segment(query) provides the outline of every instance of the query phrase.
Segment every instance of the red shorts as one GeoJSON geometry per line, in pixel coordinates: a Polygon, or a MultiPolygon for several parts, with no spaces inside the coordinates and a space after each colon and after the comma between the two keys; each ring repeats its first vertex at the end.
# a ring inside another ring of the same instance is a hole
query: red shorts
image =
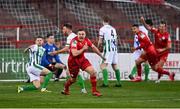
{"type": "Polygon", "coordinates": [[[88,61],[89,60],[84,57],[80,58],[69,57],[68,60],[68,66],[70,74],[70,75],[72,78],[76,78],[78,74],[80,69],[83,70],[84,70],[88,67],[91,66],[91,63],[88,61]]]}
{"type": "Polygon", "coordinates": [[[156,65],[158,63],[159,59],[159,58],[155,49],[154,46],[152,46],[148,48],[148,52],[147,50],[145,55],[141,55],[140,58],[147,60],[148,60],[149,64],[152,66],[156,65]]]}

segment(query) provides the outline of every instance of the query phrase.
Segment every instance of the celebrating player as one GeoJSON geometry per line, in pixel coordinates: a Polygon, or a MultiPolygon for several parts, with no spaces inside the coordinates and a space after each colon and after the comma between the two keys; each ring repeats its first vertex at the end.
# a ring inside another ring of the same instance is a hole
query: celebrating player
{"type": "Polygon", "coordinates": [[[89,47],[91,47],[93,51],[97,54],[104,60],[106,59],[101,55],[100,51],[96,48],[88,38],[86,38],[86,34],[85,30],[81,29],[79,29],[77,33],[78,37],[77,35],[74,39],[73,38],[70,44],[70,51],[68,61],[68,66],[71,77],[72,78],[69,78],[65,84],[64,89],[62,92],[62,94],[69,95],[69,89],[70,85],[72,85],[76,80],[76,78],[79,72],[79,69],[81,69],[85,71],[90,74],[90,79],[92,86],[92,95],[97,96],[101,96],[101,94],[96,88],[96,72],[95,70],[89,61],[85,58],[84,53],[88,48],[89,47]]]}
{"type": "MultiPolygon", "coordinates": [[[[161,75],[165,74],[168,75],[171,81],[174,81],[174,78],[175,74],[173,73],[170,74],[168,71],[163,70],[163,68],[162,67],[158,65],[159,58],[155,48],[151,41],[150,40],[148,36],[146,36],[146,34],[139,30],[139,26],[137,25],[133,25],[132,28],[133,33],[137,35],[138,37],[138,41],[140,42],[140,46],[136,48],[136,50],[139,49],[143,49],[144,51],[141,55],[136,61],[136,63],[138,74],[141,74],[141,67],[140,67],[142,62],[145,62],[147,59],[149,63],[150,64],[152,69],[157,72],[161,75]]],[[[134,78],[134,80],[132,80],[137,82],[141,81],[141,77],[137,76],[139,77],[134,78]]]]}
{"type": "Polygon", "coordinates": [[[18,86],[18,93],[22,92],[23,91],[27,91],[41,89],[41,92],[51,92],[46,89],[46,88],[50,79],[51,79],[53,74],[52,73],[51,71],[50,71],[46,68],[42,66],[41,65],[41,61],[42,59],[45,55],[45,50],[42,46],[43,42],[43,38],[41,37],[37,37],[35,41],[35,43],[36,44],[32,45],[26,49],[25,50],[26,53],[29,49],[29,64],[28,62],[27,67],[26,69],[28,74],[30,78],[30,80],[33,84],[34,85],[22,86],[18,86]],[[40,75],[45,75],[44,81],[41,85],[41,82],[39,82],[44,80],[42,80],[40,79],[40,75]]]}
{"type": "MultiPolygon", "coordinates": [[[[144,67],[145,79],[143,80],[147,81],[148,80],[149,70],[150,72],[149,67],[149,66],[147,62],[146,61],[143,65],[144,67]]],[[[139,58],[143,51],[143,49],[137,49],[139,50],[135,50],[133,53],[133,57],[135,61],[136,60],[139,58]]],[[[137,72],[136,66],[134,66],[132,70],[130,75],[129,76],[129,77],[132,81],[134,78],[134,76],[137,72]]],[[[138,40],[138,36],[136,35],[134,35],[134,48],[136,48],[140,46],[140,44],[138,40]]],[[[148,36],[148,30],[143,26],[139,26],[139,30],[143,32],[148,36]]],[[[145,21],[146,23],[152,26],[153,25],[152,20],[149,19],[145,21]]],[[[140,76],[141,78],[141,75],[137,75],[140,76]]]]}
{"type": "MultiPolygon", "coordinates": [[[[170,35],[166,30],[166,24],[163,20],[160,24],[158,29],[156,28],[154,28],[150,25],[149,25],[145,22],[143,17],[141,17],[141,21],[145,27],[153,33],[154,33],[155,43],[155,47],[158,54],[159,54],[160,60],[158,63],[159,66],[163,67],[165,62],[167,61],[167,56],[168,58],[169,51],[171,47],[171,42],[170,35]]],[[[159,74],[158,76],[158,80],[155,82],[160,82],[160,77],[163,76],[159,74]]]]}
{"type": "MultiPolygon", "coordinates": [[[[65,47],[60,50],[55,51],[50,54],[54,55],[61,53],[68,52],[69,52],[69,48],[71,40],[78,35],[76,35],[76,34],[72,32],[72,25],[68,23],[66,24],[64,24],[63,27],[62,31],[65,36],[67,36],[67,39],[65,47]]],[[[87,93],[85,86],[84,80],[83,79],[81,75],[79,73],[78,76],[78,84],[80,85],[81,89],[81,93],[87,93]]],[[[70,77],[68,73],[67,79],[70,77]]]]}
{"type": "Polygon", "coordinates": [[[101,86],[105,87],[108,87],[108,72],[107,68],[108,64],[111,64],[116,76],[117,82],[115,86],[117,87],[121,87],[120,78],[120,71],[117,65],[118,61],[117,44],[117,34],[115,28],[110,25],[110,21],[109,17],[105,16],[104,18],[103,16],[103,27],[100,28],[99,35],[98,47],[102,46],[103,44],[103,55],[105,56],[106,60],[101,62],[103,63],[100,66],[101,69],[103,74],[103,85],[101,86]]]}
{"type": "Polygon", "coordinates": [[[48,53],[52,52],[56,50],[58,50],[58,49],[54,43],[55,43],[54,35],[52,34],[47,34],[47,43],[42,47],[44,47],[46,51],[45,50],[46,55],[45,58],[42,59],[42,66],[43,66],[47,68],[51,71],[54,71],[55,75],[55,81],[58,81],[59,79],[60,74],[62,73],[63,69],[66,69],[66,67],[61,61],[59,55],[54,55],[52,56],[48,53]]]}

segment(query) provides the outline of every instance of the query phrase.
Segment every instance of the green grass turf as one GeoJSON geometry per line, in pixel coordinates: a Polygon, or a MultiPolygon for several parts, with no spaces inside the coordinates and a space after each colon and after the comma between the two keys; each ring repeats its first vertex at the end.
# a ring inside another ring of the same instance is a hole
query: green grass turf
{"type": "Polygon", "coordinates": [[[105,108],[112,107],[110,108],[117,107],[125,107],[123,108],[130,107],[136,107],[138,108],[143,107],[141,108],[148,107],[164,107],[169,108],[176,107],[180,107],[180,82],[172,82],[164,81],[159,84],[155,84],[154,82],[150,81],[148,82],[134,83],[126,81],[127,82],[122,82],[123,87],[119,88],[112,86],[116,83],[114,82],[110,82],[110,87],[106,88],[103,88],[99,87],[101,83],[100,81],[98,84],[98,89],[102,92],[103,96],[101,97],[96,97],[91,95],[90,90],[90,85],[88,81],[86,82],[86,86],[89,93],[87,94],[82,94],[80,93],[80,89],[77,83],[71,86],[71,95],[66,96],[61,94],[60,95],[60,90],[64,89],[63,88],[63,82],[61,81],[59,82],[50,82],[48,89],[52,91],[52,93],[42,93],[38,91],[25,92],[18,94],[17,91],[17,86],[20,85],[24,85],[28,83],[16,82],[0,82],[0,107],[6,107],[11,108],[15,107],[19,108],[21,107],[25,108],[29,107],[34,108],[43,107],[41,108],[66,107],[78,107],[76,108],[85,107],[92,107],[101,108],[101,107],[105,108]]]}

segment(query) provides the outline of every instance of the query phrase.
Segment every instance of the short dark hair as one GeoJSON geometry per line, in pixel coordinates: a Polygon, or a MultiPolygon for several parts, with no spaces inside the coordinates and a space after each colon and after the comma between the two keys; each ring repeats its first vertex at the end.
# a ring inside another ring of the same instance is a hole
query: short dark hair
{"type": "Polygon", "coordinates": [[[78,33],[80,31],[84,31],[86,34],[87,37],[89,35],[89,31],[88,33],[87,29],[81,28],[77,30],[76,33],[78,33]]]}
{"type": "Polygon", "coordinates": [[[109,23],[110,22],[110,18],[107,16],[103,16],[103,21],[109,23]]]}
{"type": "Polygon", "coordinates": [[[39,36],[32,38],[35,40],[39,38],[45,39],[43,38],[45,37],[39,36]]]}
{"type": "Polygon", "coordinates": [[[137,24],[133,24],[132,27],[139,27],[139,25],[137,24]]]}
{"type": "Polygon", "coordinates": [[[165,24],[166,26],[166,22],[165,21],[161,21],[160,24],[165,24]]]}
{"type": "Polygon", "coordinates": [[[46,36],[46,38],[50,38],[48,37],[53,36],[53,34],[52,33],[48,33],[46,36]]]}
{"type": "Polygon", "coordinates": [[[67,28],[72,30],[72,25],[70,23],[66,23],[62,26],[64,27],[65,26],[67,28]]]}
{"type": "Polygon", "coordinates": [[[148,19],[144,21],[148,24],[148,25],[153,26],[153,23],[151,19],[148,19]]]}
{"type": "Polygon", "coordinates": [[[85,32],[87,31],[83,28],[81,28],[77,30],[77,32],[81,31],[85,31],[85,32]]]}

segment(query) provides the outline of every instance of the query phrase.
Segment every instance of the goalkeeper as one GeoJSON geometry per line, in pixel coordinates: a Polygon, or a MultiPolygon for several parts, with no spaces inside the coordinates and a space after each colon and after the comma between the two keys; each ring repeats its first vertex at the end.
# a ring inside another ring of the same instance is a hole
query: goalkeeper
{"type": "Polygon", "coordinates": [[[55,76],[55,80],[53,81],[59,81],[59,77],[61,74],[64,68],[65,69],[66,69],[66,65],[64,65],[61,61],[59,56],[57,55],[52,56],[48,53],[55,51],[55,50],[59,50],[58,49],[55,44],[55,39],[53,34],[47,34],[47,38],[46,39],[47,43],[45,43],[43,47],[44,47],[46,51],[45,50],[46,56],[46,57],[42,59],[42,61],[41,65],[45,67],[54,72],[55,76]]]}

